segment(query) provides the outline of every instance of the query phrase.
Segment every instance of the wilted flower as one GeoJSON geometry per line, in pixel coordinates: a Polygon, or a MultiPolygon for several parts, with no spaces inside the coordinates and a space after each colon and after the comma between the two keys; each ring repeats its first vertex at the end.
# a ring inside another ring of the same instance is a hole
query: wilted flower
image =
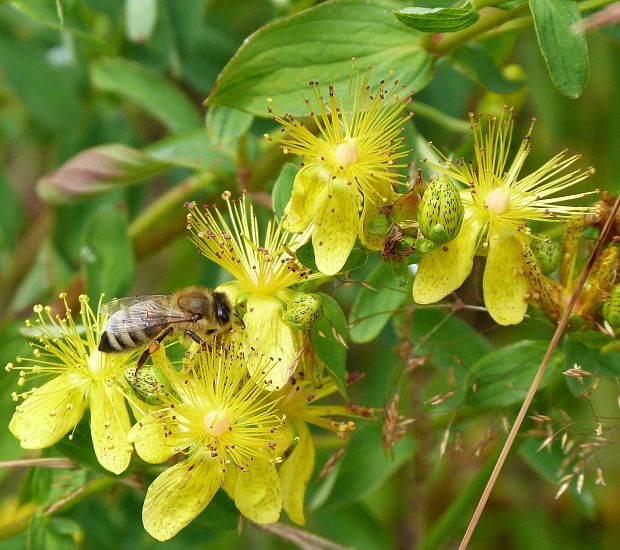
{"type": "MultiPolygon", "coordinates": [[[[282,492],[276,466],[288,441],[285,425],[277,410],[278,400],[247,373],[245,354],[217,342],[212,350],[194,355],[194,364],[180,372],[176,371],[162,349],[153,355],[156,365],[166,377],[170,390],[161,398],[162,408],[147,414],[132,428],[128,438],[134,442],[137,453],[147,462],[156,463],[163,462],[179,452],[187,456],[160,474],[148,488],[143,509],[143,521],[146,530],[158,540],[167,540],[191,522],[209,503],[222,485],[243,515],[258,523],[272,523],[278,520],[282,506],[282,492]]],[[[274,363],[261,356],[261,377],[267,377],[274,363]]]]}
{"type": "Polygon", "coordinates": [[[292,232],[301,232],[311,227],[316,264],[321,272],[330,275],[341,271],[358,236],[364,245],[373,250],[381,250],[384,238],[366,230],[365,222],[377,214],[381,208],[395,202],[393,185],[403,181],[405,176],[393,170],[407,165],[395,163],[410,152],[403,149],[402,124],[413,115],[403,112],[411,99],[396,79],[390,85],[382,80],[375,89],[369,84],[370,73],[350,80],[348,101],[339,98],[333,86],[328,87],[329,99],[324,98],[317,82],[310,82],[315,96],[316,105],[306,99],[310,116],[317,130],[317,135],[303,122],[290,115],[274,116],[275,120],[282,124],[288,135],[278,139],[285,152],[304,156],[304,165],[295,178],[292,196],[285,210],[284,228],[292,232]]]}
{"type": "Polygon", "coordinates": [[[470,118],[474,137],[475,162],[451,161],[445,157],[442,164],[432,166],[446,176],[468,187],[460,193],[465,209],[465,218],[459,234],[453,241],[424,255],[416,275],[413,292],[415,301],[424,304],[436,302],[458,288],[471,272],[474,254],[487,255],[483,284],[485,305],[496,322],[506,325],[519,323],[523,319],[527,306],[526,299],[530,285],[526,270],[525,258],[530,231],[527,225],[529,221],[557,221],[589,212],[592,208],[566,205],[565,201],[583,197],[589,193],[559,194],[591,175],[592,170],[565,170],[581,157],[577,155],[567,157],[562,151],[529,175],[519,176],[531,148],[530,132],[524,137],[513,161],[508,166],[508,158],[512,139],[513,119],[509,116],[503,118],[489,117],[484,121],[472,114],[470,118]]]}
{"type": "MultiPolygon", "coordinates": [[[[228,222],[217,208],[207,208],[204,214],[194,203],[189,204],[188,225],[192,240],[206,257],[220,265],[235,277],[234,281],[220,286],[219,290],[227,293],[233,303],[246,302],[246,312],[243,318],[244,325],[243,338],[248,352],[252,347],[278,362],[275,368],[271,370],[268,389],[275,390],[284,386],[295,368],[303,333],[283,320],[284,307],[294,293],[289,287],[313,277],[307,268],[297,262],[294,256],[296,250],[305,237],[288,234],[275,220],[269,221],[262,239],[252,205],[247,202],[245,196],[239,201],[231,201],[225,193],[228,210],[228,222]]],[[[253,376],[258,372],[258,366],[251,357],[247,366],[253,376]]]]}
{"type": "MultiPolygon", "coordinates": [[[[125,438],[131,426],[122,387],[116,380],[135,359],[131,356],[101,353],[97,348],[105,317],[93,313],[86,296],[80,296],[80,314],[82,326],[77,326],[67,305],[65,295],[61,294],[66,310],[65,318],[52,316],[50,308],[37,305],[34,310],[38,317],[34,323],[27,322],[27,326],[35,331],[36,336],[31,343],[33,347],[33,358],[19,357],[17,361],[20,371],[19,385],[24,385],[26,380],[44,377],[53,377],[41,385],[19,394],[14,393],[14,399],[23,398],[24,402],[18,405],[8,428],[20,441],[22,447],[28,449],[42,449],[55,444],[66,434],[74,429],[82,417],[86,408],[90,408],[90,422],[92,439],[97,458],[103,467],[117,474],[123,472],[129,464],[132,448],[125,438]]],[[[6,367],[10,370],[15,367],[11,364],[6,367]]]]}

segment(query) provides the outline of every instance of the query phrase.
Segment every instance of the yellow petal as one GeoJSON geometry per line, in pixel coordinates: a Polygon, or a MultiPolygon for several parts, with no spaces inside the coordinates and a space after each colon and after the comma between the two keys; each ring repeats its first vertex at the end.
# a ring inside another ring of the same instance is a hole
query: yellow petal
{"type": "Polygon", "coordinates": [[[259,353],[247,351],[248,361],[248,369],[251,376],[265,385],[266,389],[274,391],[284,387],[295,369],[299,347],[299,331],[282,321],[283,306],[281,301],[271,296],[251,295],[246,302],[248,310],[243,319],[245,326],[245,344],[259,353]],[[267,369],[266,377],[262,374],[267,369]]]}
{"type": "Polygon", "coordinates": [[[355,243],[359,228],[359,209],[361,197],[356,185],[348,183],[345,178],[336,178],[331,182],[328,195],[323,208],[320,212],[316,212],[314,220],[316,226],[312,239],[316,263],[319,270],[326,275],[333,275],[339,272],[345,263],[355,243]]]}
{"type": "Polygon", "coordinates": [[[130,429],[131,425],[123,394],[119,390],[111,380],[103,380],[93,385],[90,395],[90,417],[91,433],[94,449],[99,463],[108,470],[114,473],[119,474],[125,470],[129,464],[132,452],[132,447],[127,440],[127,435],[130,429]]]}
{"type": "Polygon", "coordinates": [[[324,200],[327,188],[330,178],[330,173],[322,164],[310,164],[299,171],[296,176],[294,181],[292,195],[290,200],[285,209],[285,216],[282,225],[285,230],[295,233],[302,232],[311,222],[319,203],[324,200]]]}
{"type": "Polygon", "coordinates": [[[226,471],[224,478],[223,477],[222,487],[231,500],[234,501],[237,480],[240,470],[238,467],[229,467],[226,471]]]}
{"type": "Polygon", "coordinates": [[[285,460],[279,470],[279,475],[282,487],[283,499],[283,507],[291,520],[300,525],[305,525],[304,506],[304,498],[306,487],[313,471],[315,456],[314,448],[310,432],[305,422],[296,422],[295,426],[298,436],[298,441],[292,452],[285,460]]]}
{"type": "Polygon", "coordinates": [[[149,534],[158,540],[163,541],[170,539],[202,512],[209,503],[219,488],[223,474],[220,463],[216,460],[201,453],[191,458],[176,464],[159,475],[149,487],[145,498],[142,516],[144,527],[149,534]]]}
{"type": "Polygon", "coordinates": [[[365,225],[367,220],[380,213],[380,210],[386,206],[393,204],[394,200],[394,195],[389,182],[377,182],[375,185],[376,193],[372,193],[372,196],[365,195],[362,215],[360,220],[359,231],[360,240],[365,247],[371,250],[378,251],[382,249],[384,244],[385,236],[380,234],[367,232],[365,225]]]}
{"type": "Polygon", "coordinates": [[[165,436],[165,428],[161,420],[155,413],[142,416],[138,422],[130,429],[127,438],[129,442],[134,444],[135,449],[138,455],[145,461],[154,464],[164,462],[176,453],[174,445],[170,444],[165,436]]]}
{"type": "Polygon", "coordinates": [[[501,229],[497,231],[490,230],[489,235],[489,250],[484,273],[483,282],[484,301],[491,317],[498,323],[502,325],[519,324],[523,319],[527,309],[526,295],[529,287],[529,282],[524,273],[526,267],[523,262],[521,236],[513,229],[501,229]]]}
{"type": "Polygon", "coordinates": [[[257,458],[251,464],[247,472],[239,472],[235,489],[235,504],[242,514],[258,524],[264,524],[275,523],[279,518],[282,506],[282,491],[275,465],[266,460],[257,458]]]}
{"type": "Polygon", "coordinates": [[[27,449],[40,449],[48,447],[58,442],[61,438],[75,427],[82,417],[85,406],[85,391],[90,380],[73,372],[66,372],[49,381],[40,387],[33,390],[32,394],[22,403],[18,405],[9,425],[10,432],[20,440],[21,447],[27,449]]]}
{"type": "Polygon", "coordinates": [[[465,221],[457,237],[443,246],[423,255],[414,280],[413,293],[414,301],[420,304],[430,304],[440,300],[461,286],[471,271],[473,264],[473,258],[476,251],[477,241],[480,225],[470,219],[465,221]]]}

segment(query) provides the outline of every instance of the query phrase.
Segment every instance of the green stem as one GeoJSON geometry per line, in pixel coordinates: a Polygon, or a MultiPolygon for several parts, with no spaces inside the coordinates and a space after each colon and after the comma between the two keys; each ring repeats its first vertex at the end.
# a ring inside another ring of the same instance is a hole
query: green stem
{"type": "Polygon", "coordinates": [[[413,105],[413,111],[418,116],[429,120],[449,130],[462,133],[468,133],[471,129],[471,124],[461,119],[457,119],[430,105],[416,101],[413,105]]]}
{"type": "MultiPolygon", "coordinates": [[[[470,41],[483,39],[489,36],[515,30],[530,25],[533,20],[531,15],[515,18],[515,16],[523,12],[530,6],[527,2],[510,10],[488,10],[482,13],[478,22],[467,28],[452,34],[448,34],[428,50],[441,56],[449,54],[453,50],[470,41]],[[501,30],[495,28],[503,24],[501,30]]],[[[578,3],[578,7],[581,12],[585,12],[605,6],[613,2],[615,0],[585,0],[578,3]]],[[[492,7],[498,1],[484,0],[475,3],[475,8],[492,7]]]]}
{"type": "Polygon", "coordinates": [[[455,33],[445,35],[440,41],[435,43],[434,47],[430,51],[441,56],[445,55],[467,42],[477,38],[482,34],[513,19],[517,15],[524,11],[528,8],[529,4],[525,3],[510,10],[487,10],[482,13],[480,19],[475,23],[469,27],[455,33]]]}
{"type": "Polygon", "coordinates": [[[208,188],[217,178],[211,173],[201,173],[192,177],[177,185],[165,193],[138,216],[130,225],[128,231],[129,238],[133,240],[146,233],[155,227],[161,225],[163,220],[167,218],[170,213],[177,212],[180,206],[197,191],[208,188]]]}

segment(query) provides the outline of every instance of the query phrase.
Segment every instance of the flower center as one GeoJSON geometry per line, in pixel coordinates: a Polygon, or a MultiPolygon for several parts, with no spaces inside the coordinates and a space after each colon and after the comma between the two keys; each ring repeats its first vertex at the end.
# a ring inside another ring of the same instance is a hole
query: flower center
{"type": "Polygon", "coordinates": [[[346,167],[357,162],[359,157],[359,150],[354,140],[348,138],[344,141],[336,146],[335,156],[336,160],[340,166],[346,167]]]}
{"type": "Polygon", "coordinates": [[[229,430],[231,422],[229,416],[226,414],[216,410],[213,410],[206,413],[203,418],[203,425],[206,433],[213,436],[219,436],[229,430]]]}
{"type": "Polygon", "coordinates": [[[510,203],[510,194],[505,188],[495,188],[486,195],[485,202],[485,206],[490,210],[499,215],[504,214],[509,209],[510,203]]]}

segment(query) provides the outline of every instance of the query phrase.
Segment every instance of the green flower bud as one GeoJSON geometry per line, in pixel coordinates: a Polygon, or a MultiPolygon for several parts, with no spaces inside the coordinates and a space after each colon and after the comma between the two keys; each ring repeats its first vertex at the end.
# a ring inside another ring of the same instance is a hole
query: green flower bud
{"type": "Polygon", "coordinates": [[[366,228],[367,232],[378,235],[387,235],[389,228],[389,222],[387,216],[384,214],[378,214],[373,216],[366,221],[366,228]]]}
{"type": "Polygon", "coordinates": [[[464,210],[459,192],[456,186],[447,177],[439,177],[431,182],[426,189],[419,206],[418,213],[419,229],[426,238],[437,245],[447,243],[457,236],[462,225],[464,210]]]}
{"type": "Polygon", "coordinates": [[[562,250],[561,245],[544,234],[541,234],[534,238],[530,242],[530,247],[538,262],[543,274],[547,275],[553,272],[558,266],[562,256],[562,250]]]}
{"type": "Polygon", "coordinates": [[[149,365],[138,368],[134,367],[127,368],[124,373],[125,378],[138,397],[138,398],[147,403],[155,405],[164,403],[164,400],[175,394],[169,381],[165,375],[155,366],[149,365]]]}
{"type": "Polygon", "coordinates": [[[620,284],[615,284],[610,293],[609,297],[603,306],[603,316],[610,326],[615,329],[620,328],[620,284]]]}
{"type": "Polygon", "coordinates": [[[170,165],[136,149],[120,144],[108,144],[84,150],[67,161],[56,170],[42,177],[37,184],[37,191],[42,198],[52,203],[64,203],[69,202],[114,190],[130,184],[150,178],[168,169],[170,165]]]}
{"type": "Polygon", "coordinates": [[[283,316],[283,320],[287,323],[296,328],[309,330],[312,325],[319,315],[321,311],[322,302],[319,295],[300,292],[294,294],[287,304],[287,309],[283,316]]]}

